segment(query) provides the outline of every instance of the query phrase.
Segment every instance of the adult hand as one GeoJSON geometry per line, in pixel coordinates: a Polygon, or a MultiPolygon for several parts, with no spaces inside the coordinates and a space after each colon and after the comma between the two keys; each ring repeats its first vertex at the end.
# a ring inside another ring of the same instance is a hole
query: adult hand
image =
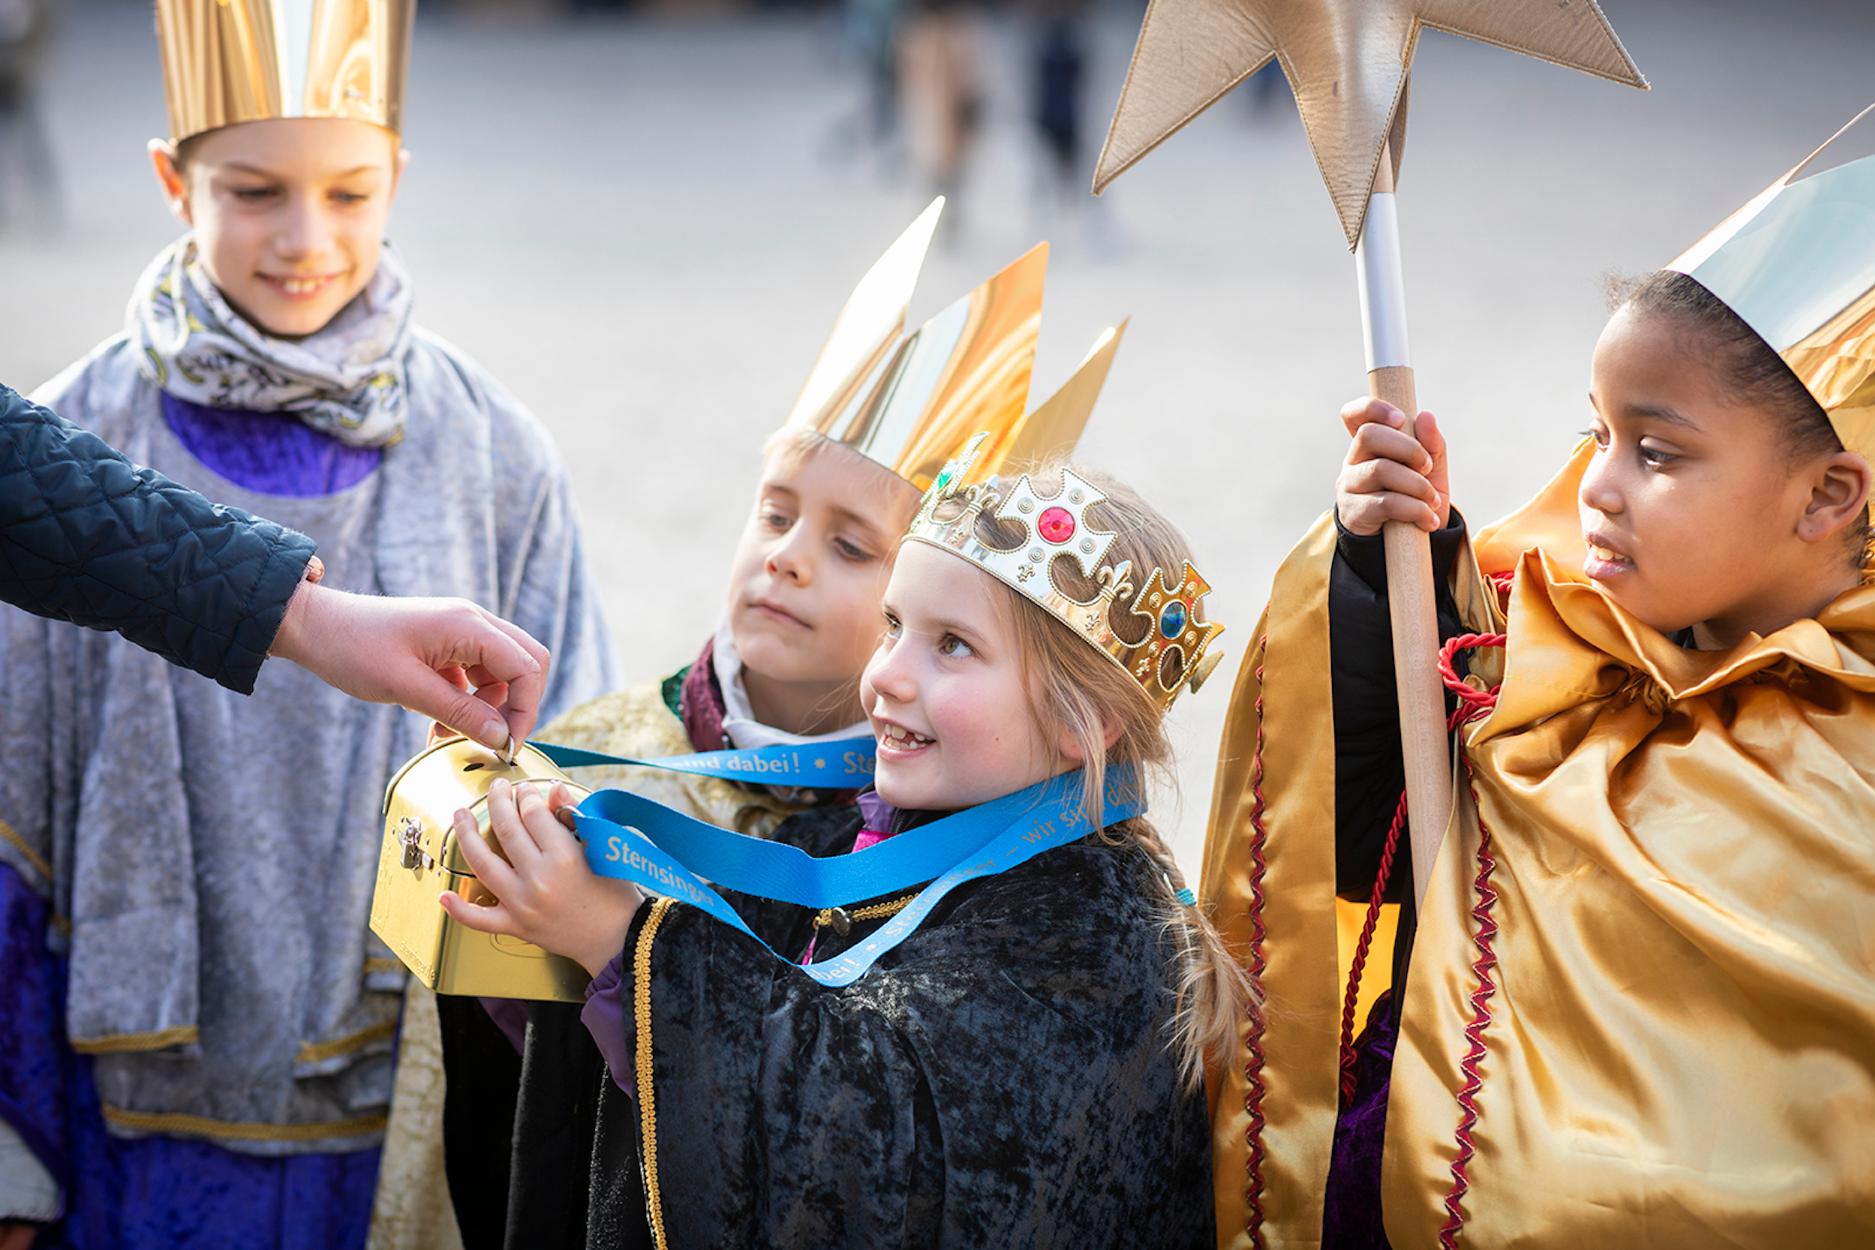
{"type": "Polygon", "coordinates": [[[495,750],[526,739],[537,721],[551,660],[548,650],[520,628],[462,599],[376,597],[342,592],[307,581],[300,585],[287,609],[269,654],[293,661],[341,691],[365,701],[398,704],[428,716],[495,750]]]}
{"type": "Polygon", "coordinates": [[[1336,509],[1341,525],[1352,533],[1365,536],[1378,533],[1386,521],[1401,521],[1432,532],[1444,528],[1450,512],[1449,481],[1446,444],[1431,412],[1420,412],[1411,435],[1403,431],[1404,417],[1399,409],[1378,399],[1366,396],[1346,404],[1339,414],[1353,441],[1336,485],[1336,509]]]}

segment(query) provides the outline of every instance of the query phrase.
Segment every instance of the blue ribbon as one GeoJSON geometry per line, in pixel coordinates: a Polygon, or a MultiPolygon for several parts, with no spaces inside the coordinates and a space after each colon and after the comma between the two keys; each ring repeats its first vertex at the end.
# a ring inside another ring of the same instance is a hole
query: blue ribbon
{"type": "Polygon", "coordinates": [[[616,756],[578,748],[535,742],[528,743],[562,768],[625,764],[768,785],[839,790],[861,789],[871,784],[877,744],[869,735],[818,743],[784,744],[752,749],[714,751],[644,759],[616,756]]]}
{"type": "MultiPolygon", "coordinates": [[[[718,829],[644,798],[614,789],[595,791],[576,808],[576,824],[592,871],[689,903],[757,940],[782,962],[793,963],[762,941],[711,884],[820,910],[872,898],[928,882],[909,905],[844,954],[800,969],[824,985],[835,989],[855,982],[884,954],[903,942],[950,891],[970,880],[996,875],[1093,831],[1081,801],[1083,777],[1075,771],[895,836],[864,851],[818,859],[795,847],[718,829]]],[[[1103,819],[1108,826],[1142,814],[1146,805],[1129,769],[1115,769],[1108,774],[1103,819]]]]}

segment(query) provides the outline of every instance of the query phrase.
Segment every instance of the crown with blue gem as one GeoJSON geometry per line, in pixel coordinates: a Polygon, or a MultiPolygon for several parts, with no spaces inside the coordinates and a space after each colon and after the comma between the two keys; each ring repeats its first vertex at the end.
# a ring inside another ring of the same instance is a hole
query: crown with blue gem
{"type": "Polygon", "coordinates": [[[1127,672],[1163,712],[1184,688],[1198,690],[1222,657],[1208,649],[1224,627],[1203,620],[1201,601],[1212,587],[1187,560],[1175,579],[1156,566],[1137,590],[1130,562],[1109,563],[1106,558],[1116,535],[1088,524],[1086,510],[1108,498],[1102,491],[1070,470],[1062,469],[1060,489],[1051,496],[1040,496],[1026,474],[1018,478],[1004,496],[990,482],[972,482],[978,452],[987,435],[976,434],[960,455],[947,463],[926,492],[904,540],[923,542],[967,559],[1055,616],[1127,672]],[[987,545],[978,534],[977,523],[984,513],[1023,528],[1023,541],[1007,550],[987,545]],[[1052,570],[1060,559],[1072,560],[1098,590],[1091,602],[1079,600],[1058,586],[1052,570]],[[1113,629],[1115,607],[1148,623],[1141,636],[1130,643],[1113,629]]]}

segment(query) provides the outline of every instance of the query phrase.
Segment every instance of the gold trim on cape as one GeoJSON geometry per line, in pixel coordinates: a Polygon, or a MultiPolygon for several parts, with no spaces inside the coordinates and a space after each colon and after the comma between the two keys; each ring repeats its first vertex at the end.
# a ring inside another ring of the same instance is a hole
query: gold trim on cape
{"type": "Polygon", "coordinates": [[[1318,1245],[1336,1102],[1339,1016],[1333,836],[1281,838],[1283,830],[1333,831],[1333,753],[1320,747],[1333,739],[1326,590],[1337,530],[1324,517],[1277,572],[1271,607],[1257,631],[1263,642],[1246,656],[1234,691],[1217,776],[1200,884],[1226,945],[1254,969],[1253,938],[1261,927],[1260,1024],[1247,1020],[1234,1062],[1210,1072],[1219,1249],[1318,1245]],[[1260,1146],[1254,1180],[1250,1175],[1253,1134],[1260,1146]]]}
{"type": "Polygon", "coordinates": [[[641,1124],[643,1177],[648,1222],[657,1250],[667,1250],[668,1243],[664,1220],[658,1163],[655,1095],[655,1054],[653,1042],[653,1015],[651,1007],[651,949],[658,931],[673,903],[670,898],[657,898],[648,903],[651,909],[640,932],[633,956],[633,994],[636,1035],[634,1063],[641,1124]]]}
{"type": "Polygon", "coordinates": [[[394,1016],[343,1036],[318,1043],[303,1042],[296,1055],[296,1064],[317,1063],[353,1052],[371,1044],[394,1036],[398,1027],[398,1019],[394,1016]]]}
{"type": "Polygon", "coordinates": [[[31,867],[50,885],[54,880],[52,866],[42,855],[29,845],[19,833],[5,820],[0,819],[0,837],[17,849],[31,867]]]}
{"type": "Polygon", "coordinates": [[[109,1125],[137,1132],[250,1141],[300,1141],[376,1134],[384,1129],[387,1117],[381,1113],[335,1121],[301,1124],[272,1124],[257,1122],[227,1121],[179,1113],[150,1113],[133,1111],[104,1104],[102,1110],[104,1118],[109,1125]]]}
{"type": "Polygon", "coordinates": [[[163,1030],[113,1035],[99,1038],[71,1039],[70,1045],[75,1052],[90,1054],[106,1054],[156,1051],[200,1041],[197,1026],[179,1026],[163,1030]]]}

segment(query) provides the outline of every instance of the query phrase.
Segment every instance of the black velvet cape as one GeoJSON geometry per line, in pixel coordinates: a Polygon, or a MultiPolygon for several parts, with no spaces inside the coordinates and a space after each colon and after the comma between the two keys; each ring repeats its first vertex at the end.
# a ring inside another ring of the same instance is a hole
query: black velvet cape
{"type": "MultiPolygon", "coordinates": [[[[936,1246],[1211,1247],[1213,1224],[1207,1114],[1201,1094],[1182,1091],[1168,1029],[1175,954],[1156,922],[1154,902],[1166,888],[1143,851],[1093,836],[952,892],[915,933],[851,987],[829,990],[701,911],[672,903],[642,909],[624,950],[627,1053],[650,1060],[653,1108],[645,1115],[630,1071],[613,1082],[571,1010],[542,1004],[530,1016],[505,1220],[509,1247],[589,1246],[597,1250],[653,1245],[645,1166],[655,1143],[655,1217],[669,1246],[936,1246]],[[648,1012],[635,1011],[638,989],[649,989],[648,1012]],[[633,963],[649,964],[648,983],[634,979],[633,963]]],[[[855,809],[823,807],[788,818],[775,835],[818,856],[848,852],[860,822],[855,809]]],[[[798,956],[813,935],[810,910],[729,893],[736,910],[778,951],[798,956]]],[[[855,923],[844,939],[823,928],[815,958],[825,959],[861,939],[884,921],[855,923]]],[[[469,1244],[494,1244],[486,1225],[464,1231],[469,1244]]]]}

